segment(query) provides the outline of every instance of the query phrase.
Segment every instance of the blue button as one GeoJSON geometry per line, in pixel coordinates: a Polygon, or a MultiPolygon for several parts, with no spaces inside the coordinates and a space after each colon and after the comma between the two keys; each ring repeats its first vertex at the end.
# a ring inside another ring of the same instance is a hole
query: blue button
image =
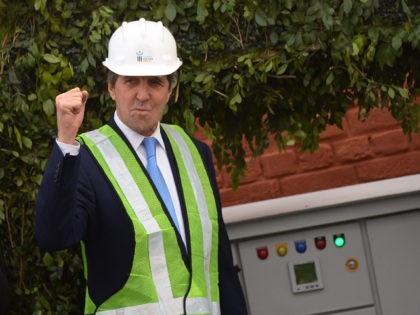
{"type": "Polygon", "coordinates": [[[304,240],[297,240],[299,241],[295,241],[295,247],[297,252],[299,253],[303,253],[305,252],[307,248],[306,241],[304,240]]]}

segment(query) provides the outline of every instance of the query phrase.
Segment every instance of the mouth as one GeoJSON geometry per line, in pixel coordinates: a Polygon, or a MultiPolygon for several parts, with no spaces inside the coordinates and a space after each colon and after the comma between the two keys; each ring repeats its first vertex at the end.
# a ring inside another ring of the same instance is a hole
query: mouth
{"type": "Polygon", "coordinates": [[[135,102],[133,105],[133,110],[136,111],[145,112],[150,111],[150,109],[147,103],[145,102],[135,102]]]}
{"type": "Polygon", "coordinates": [[[132,111],[140,113],[146,113],[150,112],[150,109],[143,107],[134,107],[132,110],[132,111]]]}

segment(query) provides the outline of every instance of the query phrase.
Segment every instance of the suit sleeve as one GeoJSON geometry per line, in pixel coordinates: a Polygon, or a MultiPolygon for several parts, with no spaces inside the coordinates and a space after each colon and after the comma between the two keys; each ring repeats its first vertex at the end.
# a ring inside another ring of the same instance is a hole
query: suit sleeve
{"type": "Polygon", "coordinates": [[[85,251],[87,278],[90,299],[98,306],[123,287],[131,271],[135,248],[134,228],[129,216],[117,194],[88,149],[82,145],[79,156],[63,155],[59,147],[55,144],[44,174],[37,198],[37,204],[35,230],[35,237],[41,248],[48,251],[55,251],[71,247],[83,240],[85,251]]]}
{"type": "Polygon", "coordinates": [[[37,203],[35,229],[35,238],[42,249],[49,251],[54,251],[70,247],[78,243],[84,237],[87,226],[87,213],[76,196],[76,192],[78,188],[78,182],[80,163],[80,155],[77,156],[63,155],[57,144],[54,144],[53,150],[46,168],[40,187],[37,198],[37,203]]]}
{"type": "Polygon", "coordinates": [[[230,243],[222,215],[221,208],[221,201],[216,179],[215,171],[211,152],[207,144],[201,143],[200,151],[210,179],[213,189],[219,216],[219,251],[218,255],[219,259],[219,289],[220,295],[221,315],[229,315],[233,314],[238,315],[244,315],[248,314],[245,300],[242,288],[240,284],[237,269],[233,264],[233,260],[230,243]]]}

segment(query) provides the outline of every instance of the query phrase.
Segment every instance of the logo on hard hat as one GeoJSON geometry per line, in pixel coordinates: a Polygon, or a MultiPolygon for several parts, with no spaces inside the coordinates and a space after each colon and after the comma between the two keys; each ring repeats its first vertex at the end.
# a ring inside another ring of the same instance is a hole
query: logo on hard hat
{"type": "Polygon", "coordinates": [[[148,56],[143,54],[145,53],[142,51],[138,51],[137,53],[136,51],[137,61],[138,62],[152,62],[153,60],[153,56],[148,56]]]}

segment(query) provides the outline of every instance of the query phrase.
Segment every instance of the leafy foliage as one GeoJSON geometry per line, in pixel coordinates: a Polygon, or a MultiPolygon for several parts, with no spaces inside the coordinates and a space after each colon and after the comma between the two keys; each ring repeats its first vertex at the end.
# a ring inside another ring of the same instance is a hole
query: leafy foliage
{"type": "Polygon", "coordinates": [[[55,134],[55,95],[77,85],[91,92],[83,129],[91,129],[100,125],[111,116],[114,106],[106,93],[105,74],[101,62],[106,56],[108,37],[122,21],[143,18],[163,21],[171,29],[178,41],[183,67],[178,76],[179,82],[164,120],[184,125],[193,133],[197,120],[211,140],[220,167],[225,166],[236,183],[247,168],[244,161],[246,145],[254,155],[261,154],[268,144],[267,135],[274,134],[280,148],[298,142],[302,149],[316,150],[320,133],[330,124],[340,126],[345,111],[357,101],[362,119],[375,107],[388,108],[407,134],[418,131],[419,107],[414,101],[419,92],[420,7],[415,0],[382,1],[376,0],[280,0],[261,3],[254,0],[227,0],[97,1],[29,0],[11,3],[0,0],[0,134],[1,140],[0,195],[0,251],[4,254],[14,292],[13,314],[82,314],[83,286],[80,257],[77,248],[53,254],[40,252],[33,240],[33,225],[36,194],[55,134]]]}

